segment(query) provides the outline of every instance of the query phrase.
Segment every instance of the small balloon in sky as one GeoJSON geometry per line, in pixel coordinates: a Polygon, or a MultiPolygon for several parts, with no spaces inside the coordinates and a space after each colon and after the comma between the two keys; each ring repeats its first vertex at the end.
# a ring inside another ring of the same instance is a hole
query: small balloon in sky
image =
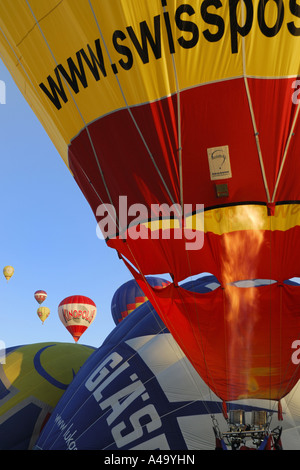
{"type": "Polygon", "coordinates": [[[42,306],[37,309],[37,314],[40,319],[44,325],[44,322],[48,317],[50,314],[50,309],[48,307],[42,306]]]}
{"type": "Polygon", "coordinates": [[[9,281],[9,279],[13,276],[14,272],[14,268],[13,267],[8,265],[3,268],[3,273],[7,281],[9,281]]]}
{"type": "Polygon", "coordinates": [[[43,290],[37,290],[34,294],[34,296],[36,300],[39,304],[42,304],[45,300],[47,297],[47,293],[43,290]]]}

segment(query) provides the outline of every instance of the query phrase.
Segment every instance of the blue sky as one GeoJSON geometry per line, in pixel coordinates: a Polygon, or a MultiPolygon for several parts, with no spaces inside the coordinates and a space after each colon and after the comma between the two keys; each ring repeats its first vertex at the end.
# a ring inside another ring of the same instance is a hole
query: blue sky
{"type": "Polygon", "coordinates": [[[40,123],[14,83],[0,59],[0,80],[5,81],[6,95],[6,104],[0,104],[0,157],[1,161],[0,182],[0,212],[1,216],[0,243],[0,340],[4,342],[6,347],[48,341],[73,342],[72,338],[58,318],[57,307],[61,300],[70,295],[77,294],[85,295],[93,299],[97,306],[97,316],[94,322],[81,338],[79,343],[98,347],[115,326],[111,316],[111,299],[116,289],[123,283],[131,279],[131,275],[118,257],[115,251],[107,247],[104,241],[99,239],[96,234],[96,220],[87,202],[60,156],[40,123]],[[39,289],[46,290],[48,297],[43,304],[51,309],[50,315],[43,326],[36,313],[38,306],[33,293],[39,289]],[[12,265],[15,269],[15,274],[7,284],[1,270],[6,265],[12,265]]]}

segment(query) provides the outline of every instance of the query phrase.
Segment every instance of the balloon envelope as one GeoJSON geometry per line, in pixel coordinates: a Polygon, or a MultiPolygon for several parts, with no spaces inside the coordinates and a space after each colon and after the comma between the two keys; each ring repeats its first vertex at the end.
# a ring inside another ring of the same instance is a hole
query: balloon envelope
{"type": "Polygon", "coordinates": [[[118,2],[107,0],[99,2],[65,0],[54,5],[47,0],[19,0],[17,9],[13,1],[5,0],[0,3],[0,54],[24,95],[44,126],[89,203],[110,247],[116,249],[171,332],[195,368],[217,395],[226,401],[245,397],[282,399],[300,379],[300,370],[291,360],[291,345],[300,331],[300,290],[283,282],[299,274],[300,251],[296,249],[300,234],[299,204],[300,200],[300,128],[297,82],[300,72],[298,9],[295,2],[271,2],[255,0],[244,2],[218,2],[218,8],[202,1],[200,9],[195,2],[130,0],[118,2]],[[208,270],[217,277],[221,287],[203,298],[180,287],[180,281],[208,270]],[[160,291],[148,285],[144,276],[169,273],[175,282],[160,291]],[[253,291],[251,287],[238,290],[232,283],[256,278],[276,280],[275,284],[253,291]]]}
{"type": "Polygon", "coordinates": [[[38,437],[41,430],[58,402],[80,368],[94,351],[93,347],[64,343],[47,342],[7,348],[4,363],[0,363],[0,450],[23,450],[32,449],[38,437]]]}
{"type": "Polygon", "coordinates": [[[9,281],[9,279],[13,276],[14,272],[14,268],[11,266],[5,266],[3,269],[3,273],[5,278],[6,278],[7,281],[9,281]]]}
{"type": "Polygon", "coordinates": [[[75,342],[77,342],[81,336],[87,329],[95,319],[97,311],[95,303],[89,298],[85,296],[79,295],[74,295],[68,297],[61,301],[58,307],[58,314],[61,321],[66,328],[72,336],[75,342]]]}
{"type": "MultiPolygon", "coordinates": [[[[140,305],[148,300],[144,293],[136,281],[133,279],[123,284],[123,285],[118,288],[114,295],[112,299],[111,306],[111,311],[113,319],[116,325],[117,325],[133,311],[140,305]]],[[[169,284],[169,281],[160,278],[154,277],[147,277],[147,281],[151,286],[156,287],[163,287],[169,284]]]]}
{"type": "Polygon", "coordinates": [[[48,307],[42,306],[37,309],[37,314],[40,319],[42,322],[43,324],[46,319],[47,319],[50,314],[50,309],[48,307]]]}
{"type": "Polygon", "coordinates": [[[37,290],[34,294],[34,296],[36,300],[39,304],[43,303],[44,301],[47,297],[47,293],[43,290],[37,290]]]}

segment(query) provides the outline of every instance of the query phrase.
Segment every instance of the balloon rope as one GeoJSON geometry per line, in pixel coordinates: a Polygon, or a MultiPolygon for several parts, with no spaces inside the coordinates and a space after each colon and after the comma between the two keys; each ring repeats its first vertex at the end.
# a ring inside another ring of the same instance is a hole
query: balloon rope
{"type": "MultiPolygon", "coordinates": [[[[180,91],[177,72],[176,65],[174,57],[174,52],[171,52],[172,63],[174,74],[175,81],[176,85],[177,107],[177,122],[178,144],[178,154],[179,174],[180,196],[180,204],[183,213],[183,186],[182,163],[182,151],[181,128],[181,110],[180,91]]],[[[166,5],[162,4],[164,13],[166,13],[166,5]]]]}
{"type": "Polygon", "coordinates": [[[282,325],[283,307],[283,287],[281,286],[279,286],[280,292],[280,308],[279,313],[280,311],[280,329],[279,327],[280,335],[279,347],[280,349],[280,357],[279,355],[280,362],[279,366],[280,370],[280,384],[282,384],[283,377],[282,376],[282,325]]]}
{"type": "Polygon", "coordinates": [[[285,162],[286,162],[287,154],[290,144],[292,138],[294,134],[294,130],[299,114],[300,105],[300,101],[298,100],[296,112],[293,121],[291,129],[288,137],[283,156],[275,185],[272,198],[272,202],[275,202],[275,199],[278,186],[281,176],[285,162]]]}
{"type": "MultiPolygon", "coordinates": [[[[269,405],[271,408],[272,400],[272,363],[271,365],[272,359],[272,300],[271,289],[271,285],[270,283],[269,305],[269,405]]],[[[273,279],[272,272],[272,220],[273,222],[272,216],[269,216],[269,247],[270,245],[269,254],[269,279],[273,279]]],[[[278,283],[278,279],[276,279],[277,281],[278,283]]]]}
{"type": "MultiPolygon", "coordinates": [[[[108,214],[112,221],[113,225],[116,225],[116,229],[117,227],[119,234],[123,228],[124,227],[121,227],[119,222],[119,218],[117,215],[116,211],[114,211],[114,214],[111,214],[110,208],[106,208],[108,214]]],[[[91,181],[82,167],[80,169],[96,195],[103,206],[106,207],[106,205],[97,191],[95,187],[91,181]]]]}
{"type": "MultiPolygon", "coordinates": [[[[256,123],[254,111],[250,92],[248,83],[246,67],[246,57],[245,42],[245,38],[243,35],[242,40],[242,48],[243,70],[243,75],[246,92],[249,107],[254,133],[258,154],[261,171],[267,198],[268,202],[270,202],[270,195],[267,181],[265,171],[262,154],[260,144],[259,138],[259,134],[256,123]]],[[[243,1],[242,4],[241,10],[242,20],[243,24],[245,24],[245,6],[243,1]]]]}

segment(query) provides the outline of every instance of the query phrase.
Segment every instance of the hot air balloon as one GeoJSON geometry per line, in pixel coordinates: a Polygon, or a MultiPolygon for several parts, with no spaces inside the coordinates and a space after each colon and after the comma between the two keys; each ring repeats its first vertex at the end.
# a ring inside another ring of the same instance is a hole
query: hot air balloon
{"type": "Polygon", "coordinates": [[[48,317],[50,314],[50,309],[48,307],[42,306],[37,309],[37,314],[40,319],[42,322],[43,325],[44,323],[44,322],[48,317]]]}
{"type": "Polygon", "coordinates": [[[0,365],[0,385],[1,389],[0,398],[0,450],[28,450],[32,449],[43,427],[51,415],[54,408],[80,368],[94,351],[93,347],[63,343],[50,342],[24,345],[7,348],[5,362],[0,365]]]}
{"type": "Polygon", "coordinates": [[[42,304],[47,297],[47,293],[43,290],[37,290],[34,294],[34,296],[36,300],[39,304],[42,304]]]}
{"type": "MultiPolygon", "coordinates": [[[[134,279],[132,279],[125,283],[117,289],[112,299],[111,306],[111,311],[113,319],[116,325],[122,321],[125,318],[140,305],[148,300],[142,290],[134,279]]],[[[147,277],[147,281],[151,286],[159,288],[160,287],[162,288],[170,283],[168,281],[160,278],[154,277],[147,277]]]]}
{"type": "Polygon", "coordinates": [[[3,269],[3,273],[5,278],[8,282],[13,275],[14,273],[14,268],[11,266],[5,266],[3,269]]]}
{"type": "Polygon", "coordinates": [[[231,400],[272,398],[280,406],[280,400],[291,391],[300,378],[300,369],[291,361],[291,347],[300,331],[300,290],[284,281],[299,276],[300,252],[295,248],[299,239],[300,163],[298,156],[300,146],[299,97],[300,51],[297,4],[293,2],[250,0],[246,2],[219,2],[217,6],[205,2],[165,0],[119,2],[65,1],[55,5],[43,0],[18,1],[18,9],[8,0],[0,4],[0,55],[19,87],[44,126],[90,205],[109,247],[115,249],[203,380],[224,403],[231,400]],[[203,297],[180,286],[183,280],[209,270],[218,280],[220,287],[203,297]],[[163,289],[154,289],[145,281],[148,275],[164,276],[169,273],[173,282],[163,289]],[[264,279],[273,281],[254,290],[252,286],[238,289],[236,280],[264,279]]]}
{"type": "Polygon", "coordinates": [[[95,319],[97,311],[95,303],[89,298],[85,296],[79,295],[74,295],[68,297],[61,301],[58,307],[58,314],[61,321],[66,328],[72,336],[75,342],[77,342],[81,336],[87,329],[95,319]]]}
{"type": "MultiPolygon", "coordinates": [[[[209,390],[176,343],[149,302],[145,302],[135,310],[113,330],[94,354],[86,362],[58,404],[36,444],[37,448],[44,450],[65,450],[75,448],[79,450],[154,450],[213,450],[216,446],[216,438],[211,425],[212,416],[219,421],[225,446],[227,428],[222,412],[222,401],[209,390]]],[[[250,435],[256,432],[255,439],[264,432],[255,425],[250,429],[253,418],[260,419],[268,413],[272,429],[279,425],[276,409],[271,401],[265,400],[242,401],[229,403],[231,433],[238,428],[237,419],[242,418],[248,427],[247,448],[254,448],[250,435]]],[[[283,403],[286,417],[285,428],[280,436],[283,448],[300,449],[299,438],[299,427],[300,394],[298,389],[293,397],[283,403]]],[[[196,284],[197,291],[205,295],[218,287],[218,282],[214,276],[205,276],[196,284]]]]}

